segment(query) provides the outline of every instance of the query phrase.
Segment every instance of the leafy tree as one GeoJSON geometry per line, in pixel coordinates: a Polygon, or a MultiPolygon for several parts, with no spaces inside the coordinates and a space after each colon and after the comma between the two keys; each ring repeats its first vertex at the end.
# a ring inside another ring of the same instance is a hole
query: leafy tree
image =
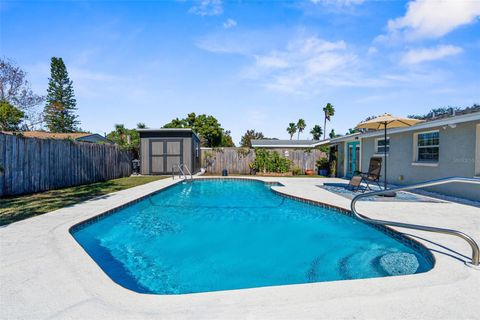
{"type": "Polygon", "coordinates": [[[295,123],[291,122],[290,124],[289,122],[289,125],[286,130],[287,130],[287,131],[290,136],[290,140],[294,139],[293,138],[293,135],[296,133],[297,129],[297,127],[295,123]]]}
{"type": "Polygon", "coordinates": [[[231,136],[231,131],[227,130],[226,130],[222,136],[222,142],[221,146],[224,147],[235,147],[235,145],[231,136]]]}
{"type": "Polygon", "coordinates": [[[347,133],[346,131],[346,135],[351,134],[357,133],[362,131],[359,129],[354,128],[350,128],[349,128],[347,133]]]}
{"type": "Polygon", "coordinates": [[[144,124],[146,123],[139,122],[138,124],[137,122],[137,129],[145,129],[148,127],[144,124]]]}
{"type": "Polygon", "coordinates": [[[299,119],[296,125],[296,126],[298,130],[297,140],[299,140],[299,136],[301,132],[302,133],[306,127],[306,123],[304,119],[299,119]]]}
{"type": "Polygon", "coordinates": [[[480,111],[480,105],[476,104],[471,105],[473,106],[462,108],[449,106],[449,107],[434,108],[430,110],[427,114],[421,115],[408,115],[408,118],[410,118],[422,120],[426,120],[441,117],[449,116],[455,114],[461,114],[480,111]]]}
{"type": "Polygon", "coordinates": [[[134,156],[137,160],[139,155],[140,141],[140,137],[137,129],[142,129],[146,126],[142,123],[138,123],[137,128],[135,129],[128,129],[122,124],[115,124],[115,130],[107,134],[107,139],[108,139],[118,145],[121,149],[126,150],[133,152],[134,156]]]}
{"type": "Polygon", "coordinates": [[[313,139],[314,140],[320,140],[321,137],[323,133],[322,127],[318,125],[315,125],[310,132],[311,135],[312,133],[313,139]]]}
{"type": "Polygon", "coordinates": [[[329,137],[332,138],[333,138],[337,137],[337,135],[334,130],[333,128],[329,134],[329,137]]]}
{"type": "Polygon", "coordinates": [[[22,120],[25,115],[24,112],[15,107],[8,102],[1,99],[0,104],[0,130],[7,131],[17,131],[22,120]]]}
{"type": "Polygon", "coordinates": [[[19,110],[24,113],[22,120],[17,126],[23,130],[32,130],[42,122],[42,113],[38,110],[37,106],[44,101],[44,97],[33,93],[30,84],[26,79],[27,73],[19,67],[14,64],[11,60],[0,58],[0,101],[5,101],[19,110]]]}
{"type": "Polygon", "coordinates": [[[67,70],[62,58],[51,57],[51,76],[49,79],[49,86],[47,90],[46,105],[44,109],[44,118],[48,129],[52,132],[74,132],[79,130],[78,126],[79,122],[75,114],[76,106],[76,101],[74,96],[73,83],[69,78],[67,70]]]}
{"type": "Polygon", "coordinates": [[[245,134],[241,137],[240,146],[243,147],[251,148],[252,147],[251,140],[263,139],[265,138],[262,132],[257,132],[253,129],[251,130],[247,130],[245,134]]]}
{"type": "Polygon", "coordinates": [[[189,113],[186,118],[182,119],[177,118],[168,123],[163,126],[165,128],[190,128],[198,134],[200,138],[202,147],[217,147],[230,146],[234,145],[229,132],[225,131],[221,126],[221,125],[216,118],[210,115],[202,114],[197,116],[195,113],[189,113]]]}
{"type": "MultiPolygon", "coordinates": [[[[331,117],[334,116],[335,112],[334,106],[332,104],[328,103],[327,104],[323,109],[325,117],[324,122],[324,128],[326,131],[326,124],[327,120],[330,121],[331,117]]],[[[324,140],[325,138],[325,130],[324,132],[324,140]]]]}
{"type": "Polygon", "coordinates": [[[186,120],[182,119],[174,118],[171,122],[164,125],[163,127],[166,128],[183,128],[188,127],[186,120]]]}

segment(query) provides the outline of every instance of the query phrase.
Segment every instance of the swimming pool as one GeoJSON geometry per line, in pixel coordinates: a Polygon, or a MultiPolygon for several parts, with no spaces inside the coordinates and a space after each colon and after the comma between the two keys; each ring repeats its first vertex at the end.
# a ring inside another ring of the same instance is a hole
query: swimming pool
{"type": "Polygon", "coordinates": [[[433,258],[427,250],[401,237],[392,237],[380,229],[369,225],[333,209],[310,204],[287,198],[272,191],[269,185],[255,180],[205,179],[187,183],[179,183],[94,221],[74,226],[71,231],[74,237],[86,251],[112,280],[129,289],[143,293],[168,294],[179,294],[339,280],[379,277],[426,272],[433,267],[433,258]]]}

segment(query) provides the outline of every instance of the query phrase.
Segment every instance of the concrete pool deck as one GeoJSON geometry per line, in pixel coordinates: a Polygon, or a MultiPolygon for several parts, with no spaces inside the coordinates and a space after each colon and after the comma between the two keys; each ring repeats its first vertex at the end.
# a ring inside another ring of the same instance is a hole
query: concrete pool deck
{"type": "MultiPolygon", "coordinates": [[[[472,253],[466,242],[451,236],[398,228],[394,229],[412,236],[432,251],[436,260],[435,268],[426,273],[404,276],[338,281],[169,296],[141,294],[130,291],[114,283],[85,252],[69,233],[69,228],[75,224],[170,185],[179,180],[165,179],[107,195],[43,215],[8,225],[0,228],[0,319],[313,319],[480,319],[478,304],[480,293],[480,271],[465,265],[472,253]]],[[[359,211],[370,217],[450,228],[464,231],[480,243],[480,208],[454,203],[394,202],[366,201],[358,204],[359,211]]],[[[285,185],[274,189],[284,193],[349,209],[350,200],[317,187],[323,183],[344,181],[339,179],[303,178],[262,178],[257,180],[277,181],[285,185]]]]}

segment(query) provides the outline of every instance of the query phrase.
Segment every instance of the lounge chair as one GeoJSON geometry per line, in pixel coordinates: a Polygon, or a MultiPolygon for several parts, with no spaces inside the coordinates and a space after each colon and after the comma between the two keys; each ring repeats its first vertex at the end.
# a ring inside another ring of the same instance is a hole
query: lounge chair
{"type": "Polygon", "coordinates": [[[368,172],[364,172],[356,171],[352,179],[356,178],[358,180],[356,177],[361,177],[360,185],[363,181],[365,183],[368,190],[372,190],[370,186],[370,183],[374,183],[381,189],[379,182],[381,175],[382,161],[384,160],[380,157],[372,157],[370,160],[368,172]]]}
{"type": "Polygon", "coordinates": [[[347,188],[352,191],[355,192],[364,187],[361,186],[362,178],[360,175],[354,175],[350,180],[347,188]]]}

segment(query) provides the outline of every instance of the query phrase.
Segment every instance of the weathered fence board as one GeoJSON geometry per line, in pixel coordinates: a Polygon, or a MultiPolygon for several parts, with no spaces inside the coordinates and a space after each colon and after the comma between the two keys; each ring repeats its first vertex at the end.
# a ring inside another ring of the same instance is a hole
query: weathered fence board
{"type": "MultiPolygon", "coordinates": [[[[250,169],[249,164],[255,160],[255,149],[235,148],[202,148],[202,167],[206,168],[207,172],[212,173],[220,174],[223,169],[227,169],[229,173],[236,174],[250,174],[250,169]]],[[[301,169],[302,173],[307,169],[311,169],[314,170],[316,161],[322,157],[326,157],[326,154],[320,150],[314,149],[307,152],[304,150],[282,149],[270,150],[273,151],[277,151],[281,156],[292,160],[293,165],[301,169]]]]}
{"type": "Polygon", "coordinates": [[[59,188],[108,180],[131,175],[131,166],[132,154],[127,151],[120,150],[117,146],[111,145],[48,139],[24,138],[19,136],[0,134],[0,182],[0,196],[13,195],[38,192],[59,188]]]}

